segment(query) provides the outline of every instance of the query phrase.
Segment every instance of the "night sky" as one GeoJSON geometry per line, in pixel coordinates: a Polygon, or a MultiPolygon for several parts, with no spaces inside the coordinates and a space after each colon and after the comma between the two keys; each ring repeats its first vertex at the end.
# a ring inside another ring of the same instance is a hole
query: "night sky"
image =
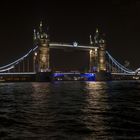
{"type": "Polygon", "coordinates": [[[101,0],[95,1],[81,0],[67,0],[63,1],[59,0],[51,0],[51,2],[46,0],[30,1],[18,2],[14,1],[12,2],[9,0],[10,2],[1,3],[0,6],[0,66],[10,62],[23,55],[31,48],[33,47],[32,37],[33,31],[39,24],[40,20],[42,20],[47,30],[47,26],[49,30],[50,40],[53,42],[66,42],[71,43],[76,41],[80,44],[89,44],[89,36],[90,34],[94,35],[96,28],[98,27],[100,32],[106,34],[107,44],[107,49],[117,60],[123,64],[125,60],[129,61],[132,68],[140,67],[140,4],[139,0],[126,1],[120,0],[112,0],[105,1],[101,0]]]}

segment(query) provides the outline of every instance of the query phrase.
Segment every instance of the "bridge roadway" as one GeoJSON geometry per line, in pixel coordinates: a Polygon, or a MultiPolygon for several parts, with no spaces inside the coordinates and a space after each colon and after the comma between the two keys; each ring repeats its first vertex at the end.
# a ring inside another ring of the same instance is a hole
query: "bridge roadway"
{"type": "Polygon", "coordinates": [[[40,73],[32,72],[25,72],[19,73],[20,72],[16,73],[0,73],[0,82],[41,82],[39,81],[45,82],[53,80],[72,81],[70,80],[82,81],[80,80],[85,81],[95,81],[95,73],[88,73],[72,72],[65,73],[61,72],[58,73],[54,72],[55,73],[49,72],[40,73]]]}
{"type": "MultiPolygon", "coordinates": [[[[80,81],[96,81],[96,73],[88,73],[72,72],[58,72],[50,73],[52,72],[44,73],[28,72],[24,72],[18,73],[20,72],[17,72],[13,73],[0,73],[0,82],[40,82],[40,81],[40,77],[44,78],[41,81],[50,81],[52,80],[57,81],[55,80],[64,81],[69,81],[73,80],[80,81]]],[[[111,73],[111,75],[112,75],[110,80],[138,80],[140,79],[140,75],[131,74],[117,73],[111,73]]]]}
{"type": "Polygon", "coordinates": [[[136,73],[135,71],[131,73],[116,73],[112,72],[111,75],[115,75],[124,76],[140,76],[140,72],[136,73]]]}
{"type": "MultiPolygon", "coordinates": [[[[8,72],[10,73],[7,72],[5,73],[0,73],[0,76],[5,75],[33,75],[37,73],[35,72],[13,72],[15,73],[11,72],[12,73],[8,72]]],[[[113,75],[120,75],[124,76],[122,75],[127,76],[135,76],[136,74],[134,73],[129,74],[127,73],[110,73],[113,75]]],[[[80,74],[80,72],[55,72],[53,73],[60,74],[65,74],[63,75],[70,74],[80,74]]],[[[139,77],[140,75],[140,73],[137,74],[139,77]]],[[[86,73],[85,72],[85,74],[86,74],[86,73]]]]}

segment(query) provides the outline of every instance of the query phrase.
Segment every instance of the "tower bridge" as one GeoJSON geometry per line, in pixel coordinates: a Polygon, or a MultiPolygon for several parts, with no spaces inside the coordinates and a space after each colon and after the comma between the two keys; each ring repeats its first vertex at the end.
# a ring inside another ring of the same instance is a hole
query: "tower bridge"
{"type": "Polygon", "coordinates": [[[63,43],[51,42],[48,34],[43,30],[43,28],[42,21],[39,26],[39,30],[34,30],[33,37],[33,48],[28,51],[25,55],[15,61],[1,67],[0,68],[0,81],[48,81],[53,79],[54,80],[88,80],[92,81],[97,80],[103,80],[120,79],[118,80],[125,79],[139,79],[140,77],[140,68],[136,69],[138,70],[133,71],[127,68],[120,64],[117,60],[112,57],[110,53],[106,50],[107,48],[106,40],[104,38],[99,32],[97,28],[94,37],[90,36],[90,40],[89,45],[81,45],[77,42],[69,43],[63,43]],[[50,59],[50,50],[55,48],[58,49],[66,49],[79,50],[88,51],[89,57],[89,63],[88,70],[84,71],[71,71],[67,72],[61,71],[57,72],[55,71],[51,68],[50,59]]]}

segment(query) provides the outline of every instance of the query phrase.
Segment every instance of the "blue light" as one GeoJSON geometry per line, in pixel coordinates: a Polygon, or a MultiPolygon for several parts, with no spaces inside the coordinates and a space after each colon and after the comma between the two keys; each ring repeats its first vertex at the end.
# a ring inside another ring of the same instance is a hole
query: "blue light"
{"type": "Polygon", "coordinates": [[[93,73],[83,73],[85,74],[81,74],[80,76],[86,78],[88,82],[89,81],[95,81],[95,74],[93,73]]]}
{"type": "Polygon", "coordinates": [[[76,77],[80,80],[87,81],[95,81],[95,74],[93,73],[77,73],[79,74],[71,73],[53,73],[53,78],[59,78],[64,80],[66,78],[67,81],[68,79],[66,77],[72,78],[76,77]]]}
{"type": "Polygon", "coordinates": [[[64,74],[62,73],[55,73],[54,72],[53,77],[64,77],[64,74]]]}

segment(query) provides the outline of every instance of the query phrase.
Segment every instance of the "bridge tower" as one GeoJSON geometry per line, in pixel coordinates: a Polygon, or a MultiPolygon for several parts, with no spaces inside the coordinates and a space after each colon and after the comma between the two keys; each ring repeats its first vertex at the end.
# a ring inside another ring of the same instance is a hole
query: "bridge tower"
{"type": "Polygon", "coordinates": [[[106,43],[104,39],[102,37],[99,41],[99,45],[98,56],[98,72],[103,72],[104,71],[105,73],[106,69],[106,43]]]}
{"type": "Polygon", "coordinates": [[[96,75],[96,80],[98,81],[102,81],[111,80],[112,78],[111,74],[109,73],[111,72],[107,72],[106,63],[107,63],[106,56],[106,42],[103,36],[100,36],[97,41],[99,42],[97,42],[98,44],[97,43],[98,49],[98,69],[96,75]]]}
{"type": "MultiPolygon", "coordinates": [[[[94,49],[90,49],[89,53],[90,57],[88,58],[90,58],[89,67],[89,71],[92,72],[96,72],[97,71],[98,63],[98,49],[96,48],[92,48],[94,49]]],[[[90,45],[93,46],[95,45],[95,40],[93,43],[92,38],[92,37],[90,34],[90,45]]],[[[98,30],[96,30],[96,34],[95,35],[99,34],[98,33],[98,30]]]]}
{"type": "Polygon", "coordinates": [[[94,48],[90,50],[90,72],[95,72],[106,71],[106,61],[105,54],[106,56],[105,44],[105,40],[101,38],[101,34],[100,36],[99,32],[97,28],[94,36],[94,40],[92,41],[91,35],[90,38],[90,45],[93,46],[94,46],[94,48]]]}
{"type": "Polygon", "coordinates": [[[46,72],[50,71],[49,56],[49,50],[50,52],[49,45],[49,39],[48,34],[43,31],[43,27],[42,22],[40,22],[39,29],[40,30],[36,33],[34,30],[34,42],[37,47],[38,45],[38,50],[36,58],[35,67],[36,70],[34,71],[39,72],[46,72]]]}
{"type": "Polygon", "coordinates": [[[91,41],[90,41],[93,45],[95,49],[94,50],[93,52],[91,49],[90,58],[91,58],[90,65],[98,67],[97,68],[97,72],[106,71],[106,44],[105,40],[101,34],[100,35],[98,29],[96,29],[96,32],[94,38],[94,39],[93,43],[91,39],[90,39],[91,41]]]}

